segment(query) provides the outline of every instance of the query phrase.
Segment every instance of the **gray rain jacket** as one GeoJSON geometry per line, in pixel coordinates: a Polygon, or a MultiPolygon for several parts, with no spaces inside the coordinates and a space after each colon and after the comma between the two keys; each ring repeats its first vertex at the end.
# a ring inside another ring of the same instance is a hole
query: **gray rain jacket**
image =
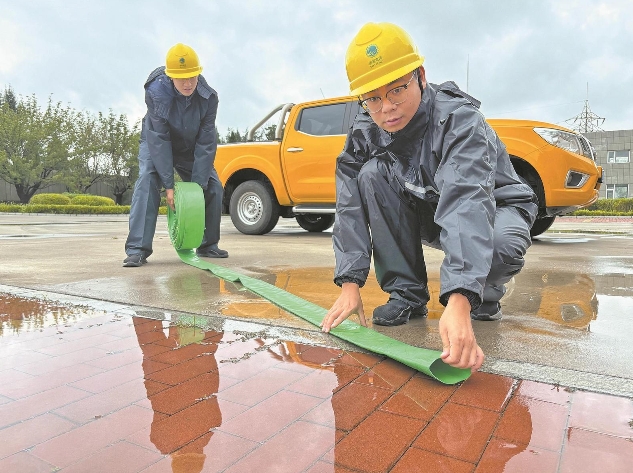
{"type": "Polygon", "coordinates": [[[354,282],[363,286],[369,271],[372,245],[368,223],[356,179],[364,164],[373,158],[390,162],[390,186],[404,190],[418,199],[418,204],[428,206],[429,221],[421,222],[423,242],[440,249],[446,254],[441,267],[440,301],[445,304],[449,294],[458,290],[472,291],[482,300],[485,282],[491,268],[495,206],[514,206],[531,226],[537,214],[536,197],[531,188],[520,180],[513,167],[505,147],[478,109],[479,102],[463,92],[452,81],[438,85],[428,84],[424,91],[419,109],[404,129],[392,134],[380,129],[365,111],[358,114],[348,134],[344,150],[337,160],[336,180],[337,194],[336,222],[333,232],[333,243],[336,260],[335,283],[354,282]]]}
{"type": "Polygon", "coordinates": [[[197,183],[205,190],[212,172],[217,146],[217,140],[215,122],[218,105],[218,96],[216,91],[209,86],[202,75],[198,76],[198,84],[192,96],[185,97],[175,89],[170,78],[164,74],[164,67],[159,67],[152,72],[145,83],[145,101],[147,105],[147,112],[143,120],[141,140],[147,142],[151,159],[164,187],[171,190],[174,186],[174,165],[192,171],[192,181],[197,183]]]}

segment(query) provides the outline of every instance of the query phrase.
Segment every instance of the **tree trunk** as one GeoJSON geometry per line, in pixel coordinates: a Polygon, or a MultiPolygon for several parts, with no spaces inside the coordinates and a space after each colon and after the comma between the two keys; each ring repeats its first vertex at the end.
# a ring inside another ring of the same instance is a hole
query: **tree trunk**
{"type": "Polygon", "coordinates": [[[23,204],[27,204],[35,193],[36,193],[39,188],[41,183],[34,184],[33,186],[27,186],[20,184],[14,183],[15,188],[21,203],[23,204]]]}

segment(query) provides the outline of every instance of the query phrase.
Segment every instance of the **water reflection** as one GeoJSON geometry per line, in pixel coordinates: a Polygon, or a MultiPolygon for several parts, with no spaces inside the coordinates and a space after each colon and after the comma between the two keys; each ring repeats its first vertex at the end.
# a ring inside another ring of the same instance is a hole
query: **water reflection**
{"type": "Polygon", "coordinates": [[[46,327],[58,325],[69,325],[74,323],[87,315],[90,311],[87,310],[82,312],[77,306],[68,306],[55,302],[36,299],[29,299],[8,294],[4,294],[0,293],[0,336],[4,336],[38,330],[46,327]]]}
{"type": "Polygon", "coordinates": [[[163,455],[170,455],[172,471],[176,473],[198,473],[202,471],[206,457],[204,449],[213,435],[213,429],[221,425],[222,417],[216,396],[219,386],[218,366],[214,355],[223,334],[215,333],[207,333],[197,328],[170,326],[164,329],[162,321],[134,317],[134,328],[143,356],[142,364],[147,395],[154,413],[150,434],[150,440],[163,455]],[[197,346],[203,347],[204,356],[194,356],[182,348],[201,342],[206,337],[212,337],[215,342],[197,346]],[[156,362],[169,362],[173,366],[156,372],[156,362]],[[190,398],[192,392],[201,397],[190,398]]]}

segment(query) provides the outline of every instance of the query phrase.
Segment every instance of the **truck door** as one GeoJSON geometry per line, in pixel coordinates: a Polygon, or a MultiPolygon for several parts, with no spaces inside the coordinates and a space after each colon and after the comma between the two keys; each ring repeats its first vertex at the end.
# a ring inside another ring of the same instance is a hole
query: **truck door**
{"type": "Polygon", "coordinates": [[[283,142],[282,156],[287,185],[294,204],[323,202],[335,203],[335,163],[344,146],[347,130],[346,119],[349,115],[348,102],[339,102],[320,105],[308,106],[299,111],[295,123],[288,128],[283,142]]]}

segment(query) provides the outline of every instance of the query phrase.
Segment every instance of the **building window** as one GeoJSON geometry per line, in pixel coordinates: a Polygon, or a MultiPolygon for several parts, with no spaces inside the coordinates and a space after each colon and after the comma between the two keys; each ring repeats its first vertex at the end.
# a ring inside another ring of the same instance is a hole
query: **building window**
{"type": "Polygon", "coordinates": [[[628,198],[628,184],[607,184],[606,191],[606,198],[609,199],[628,198]]]}
{"type": "Polygon", "coordinates": [[[607,162],[610,163],[620,164],[621,163],[630,163],[630,150],[619,150],[615,151],[607,151],[607,162]]]}

